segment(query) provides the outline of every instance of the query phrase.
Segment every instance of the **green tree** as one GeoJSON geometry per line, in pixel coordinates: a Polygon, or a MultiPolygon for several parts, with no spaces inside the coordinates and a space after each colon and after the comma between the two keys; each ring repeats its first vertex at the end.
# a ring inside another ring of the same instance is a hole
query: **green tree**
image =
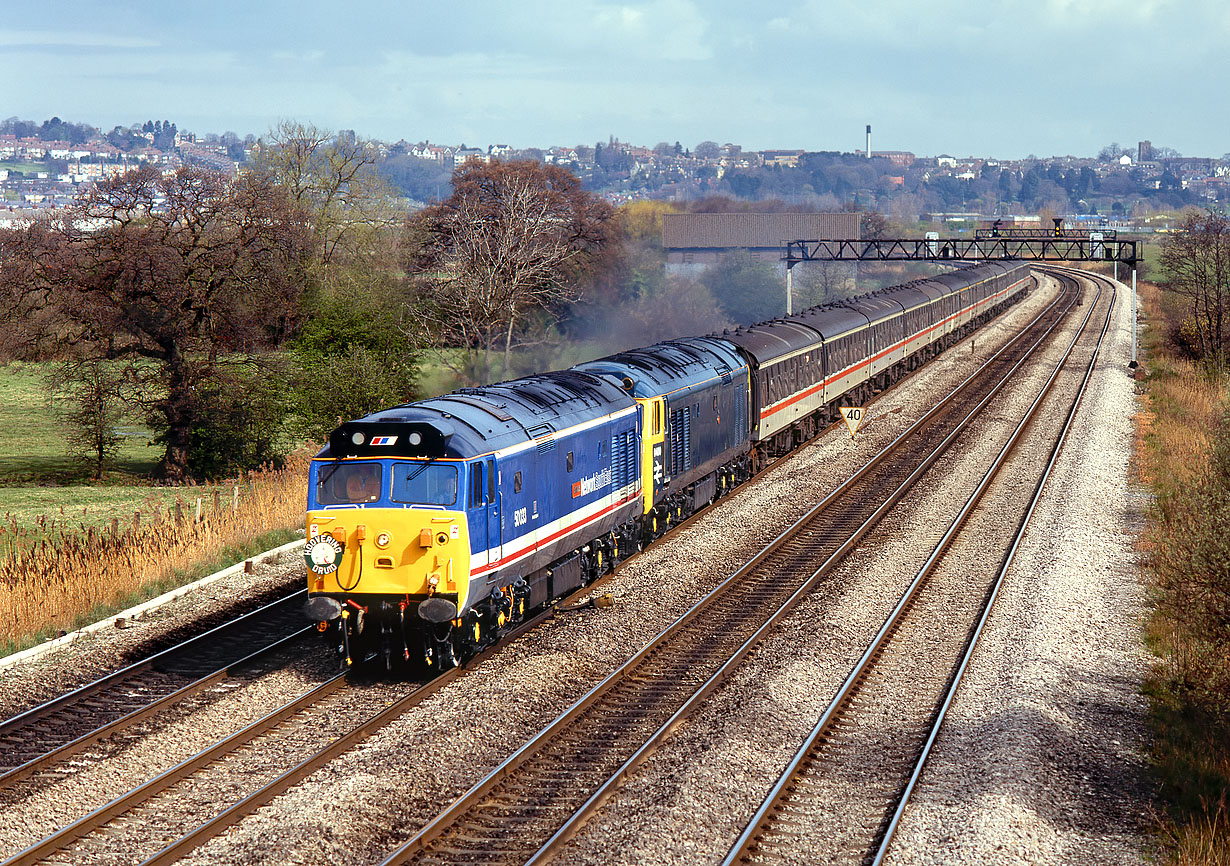
{"type": "Polygon", "coordinates": [[[278,461],[290,445],[280,441],[283,419],[285,414],[283,385],[285,374],[275,358],[265,358],[262,363],[232,364],[198,386],[195,395],[196,411],[189,426],[188,471],[195,478],[216,479],[234,475],[242,471],[278,461]]]}
{"type": "Polygon", "coordinates": [[[407,338],[406,320],[410,315],[396,288],[374,280],[337,286],[331,291],[316,290],[305,307],[313,312],[291,345],[296,371],[291,378],[291,400],[297,433],[320,442],[339,422],[368,414],[386,406],[407,402],[416,396],[418,373],[418,345],[407,338]]]}

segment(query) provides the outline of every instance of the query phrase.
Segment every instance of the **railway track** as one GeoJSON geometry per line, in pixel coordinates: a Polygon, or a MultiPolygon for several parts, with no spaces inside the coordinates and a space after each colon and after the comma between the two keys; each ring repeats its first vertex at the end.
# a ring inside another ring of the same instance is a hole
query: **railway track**
{"type": "Polygon", "coordinates": [[[384,860],[389,864],[466,862],[523,863],[549,859],[653,749],[721,683],[753,646],[836,565],[925,472],[1055,328],[1077,299],[1069,287],[1031,326],[889,447],[675,623],[384,860]]]}
{"type": "Polygon", "coordinates": [[[9,791],[15,784],[39,774],[55,775],[66,772],[65,761],[104,740],[226,680],[241,668],[245,669],[311,631],[304,626],[302,606],[307,593],[301,590],[205,633],[0,723],[0,792],[9,791]]]}
{"type": "MultiPolygon", "coordinates": [[[[247,729],[229,745],[220,744],[211,751],[213,756],[199,757],[200,763],[193,767],[181,766],[170,772],[178,777],[154,780],[134,790],[137,795],[126,805],[122,803],[108,804],[86,823],[96,822],[93,827],[80,823],[47,839],[56,841],[47,848],[37,846],[6,862],[11,863],[39,862],[64,856],[66,851],[78,852],[82,850],[80,841],[121,815],[130,815],[124,823],[141,824],[141,819],[131,819],[135,805],[143,801],[156,802],[154,798],[190,778],[203,767],[220,762],[225,754],[233,754],[260,739],[268,739],[267,734],[290,719],[305,714],[319,714],[319,707],[334,706],[327,701],[335,699],[345,704],[356,691],[344,687],[342,679],[330,683],[319,693],[306,695],[295,709],[289,705],[274,713],[264,729],[257,731],[247,729]],[[342,692],[348,695],[344,701],[341,696],[342,692]]],[[[311,755],[296,766],[258,786],[249,793],[236,799],[232,806],[190,834],[165,846],[160,852],[153,848],[147,863],[170,862],[237,821],[243,816],[308,774],[315,768],[323,765],[376,729],[403,714],[432,691],[439,688],[464,671],[456,671],[430,684],[429,690],[417,689],[398,698],[394,704],[360,722],[350,730],[339,734],[335,746],[311,755]]],[[[930,447],[935,449],[929,459],[924,456],[923,461],[928,464],[952,439],[956,433],[973,415],[977,409],[961,418],[963,407],[968,407],[975,399],[969,395],[976,387],[969,382],[950,397],[961,404],[955,407],[951,401],[943,412],[939,408],[920,421],[916,428],[927,434],[930,447]]],[[[668,680],[658,680],[659,676],[670,678],[670,673],[654,672],[647,668],[641,672],[640,681],[647,684],[644,689],[654,697],[648,710],[634,701],[625,706],[622,718],[629,727],[648,721],[652,721],[662,714],[662,707],[677,705],[679,696],[662,684],[668,680]]],[[[1032,342],[1018,338],[1013,344],[1017,349],[1000,353],[990,360],[974,378],[990,383],[1006,379],[1008,372],[1023,361],[1019,354],[1026,348],[1032,348],[1043,340],[1040,336],[1032,342]]],[[[810,573],[807,563],[816,561],[816,557],[823,557],[823,544],[796,540],[794,551],[772,561],[757,561],[762,567],[762,573],[770,573],[788,563],[801,574],[810,573]]],[[[759,606],[768,609],[780,602],[779,593],[757,591],[734,603],[734,609],[740,617],[745,616],[741,609],[754,595],[759,606]]],[[[858,476],[864,489],[885,484],[884,479],[893,476],[894,470],[882,467],[873,472],[870,466],[858,476]]],[[[740,647],[738,636],[723,633],[710,636],[706,643],[724,646],[728,655],[731,646],[740,647]]],[[[607,747],[590,745],[578,752],[593,758],[596,763],[610,760],[607,747]]],[[[1036,328],[1052,327],[1062,310],[1054,304],[1035,324],[1036,328]]],[[[732,616],[729,612],[723,613],[717,607],[705,610],[700,619],[732,616]]],[[[854,537],[828,557],[831,562],[858,541],[854,537]]],[[[570,776],[568,785],[553,781],[548,781],[548,787],[572,788],[577,781],[570,776]]],[[[806,585],[810,586],[820,579],[825,568],[812,574],[806,585]]],[[[878,518],[892,503],[886,503],[871,516],[871,522],[878,518]]],[[[848,498],[859,498],[857,488],[849,488],[844,495],[848,498]]],[[[684,672],[693,663],[704,665],[695,659],[681,662],[684,672]]],[[[173,835],[165,827],[153,835],[162,835],[169,839],[173,835]]],[[[982,399],[979,408],[984,405],[994,391],[990,390],[982,399]]],[[[797,526],[782,537],[801,534],[797,526]]],[[[773,618],[765,623],[761,631],[777,619],[773,618]]],[[[984,390],[999,387],[984,383],[984,390]]],[[[594,589],[592,585],[583,590],[586,594],[594,589]]],[[[104,831],[103,838],[117,831],[104,831]]],[[[688,643],[689,637],[678,638],[684,643],[688,643]]],[[[706,694],[708,690],[699,693],[694,691],[694,696],[706,694]]],[[[740,658],[745,649],[732,657],[740,658]]],[[[152,807],[153,811],[158,812],[162,807],[152,807]]],[[[614,738],[620,740],[627,738],[621,735],[614,738]]],[[[698,608],[706,606],[708,602],[703,602],[698,608]]],[[[825,517],[832,517],[831,509],[825,517]]],[[[682,677],[675,677],[681,681],[687,681],[682,677]]],[[[593,734],[597,738],[601,738],[601,734],[593,734]]],[[[398,862],[393,858],[388,862],[398,862]]]]}
{"type": "Polygon", "coordinates": [[[1049,380],[889,616],[724,860],[724,864],[798,862],[801,855],[822,862],[867,862],[880,866],[993,605],[1073,420],[1108,329],[1114,295],[1101,287],[1080,331],[1049,380]],[[1017,446],[1031,424],[1050,445],[1042,462],[1017,446]],[[1019,486],[1025,477],[1032,481],[1032,492],[1022,500],[1015,490],[1000,492],[999,488],[1019,486]],[[1093,313],[1106,310],[1100,324],[1093,313]]]}
{"type": "MultiPolygon", "coordinates": [[[[376,731],[399,718],[469,669],[463,666],[445,672],[426,683],[393,683],[352,685],[354,673],[343,673],[315,686],[269,714],[77,820],[8,859],[1,866],[25,866],[36,863],[137,862],[149,866],[174,862],[318,769],[341,756],[376,731]],[[213,794],[197,795],[196,790],[214,792],[223,787],[233,792],[233,801],[220,809],[213,794]]],[[[508,636],[511,640],[554,615],[549,609],[524,622],[508,636]]],[[[471,668],[507,646],[503,641],[475,656],[471,668]]]]}

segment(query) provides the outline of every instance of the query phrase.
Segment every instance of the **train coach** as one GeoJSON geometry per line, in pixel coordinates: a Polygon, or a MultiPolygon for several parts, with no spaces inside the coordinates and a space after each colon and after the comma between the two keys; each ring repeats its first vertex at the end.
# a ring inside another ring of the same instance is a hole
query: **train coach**
{"type": "Polygon", "coordinates": [[[989,319],[1001,307],[1015,300],[1032,281],[1029,268],[1023,264],[985,263],[843,301],[811,308],[796,315],[725,333],[722,337],[737,346],[751,369],[751,453],[754,471],[814,436],[821,428],[836,420],[841,404],[860,405],[989,319]]]}
{"type": "Polygon", "coordinates": [[[1031,282],[1025,265],[983,264],[722,334],[667,342],[602,358],[562,371],[457,392],[376,412],[338,427],[310,466],[305,555],[309,598],[306,611],[347,663],[382,655],[387,666],[408,662],[436,669],[451,667],[488,643],[531,610],[586,584],[696,510],[711,502],[836,419],[838,405],[861,403],[990,318],[1031,282]]]}

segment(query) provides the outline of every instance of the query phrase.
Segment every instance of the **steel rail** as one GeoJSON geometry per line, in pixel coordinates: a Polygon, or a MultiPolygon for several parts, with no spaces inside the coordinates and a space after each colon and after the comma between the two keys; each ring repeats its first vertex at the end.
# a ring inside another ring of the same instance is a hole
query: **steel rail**
{"type": "MultiPolygon", "coordinates": [[[[622,765],[566,823],[526,862],[525,866],[536,866],[549,861],[614,792],[616,788],[666,740],[707,697],[731,675],[746,656],[790,610],[809,594],[818,582],[837,565],[849,550],[876,525],[885,513],[905,496],[921,476],[964,430],[968,422],[983,409],[1009,377],[1005,377],[948,436],[851,537],[850,541],[827,559],[785,604],[754,633],[736,653],[732,655],[644,745],[622,765]]],[[[799,522],[814,520],[823,509],[819,505],[799,522]]],[[[1009,376],[1025,361],[1024,356],[1010,371],[1009,376]]]]}
{"type": "MultiPolygon", "coordinates": [[[[1003,466],[1025,430],[1036,416],[1037,410],[1072,353],[1094,311],[1096,298],[1083,320],[1081,327],[1045,384],[981,480],[913,580],[904,592],[869,645],[838,690],[828,707],[796,752],[763,802],[729,850],[722,866],[745,861],[752,856],[758,841],[756,836],[771,825],[771,816],[788,796],[791,786],[808,764],[811,753],[849,703],[916,598],[918,593],[1003,466]]],[[[755,851],[759,855],[764,856],[765,851],[755,851]]],[[[1113,307],[1113,297],[1108,313],[1113,307]]]]}
{"type": "MultiPolygon", "coordinates": [[[[1019,335],[983,364],[977,371],[839,487],[736,572],[720,584],[626,662],[588,692],[534,738],[528,742],[381,862],[383,866],[400,863],[425,849],[498,784],[511,775],[616,686],[631,679],[632,672],[653,652],[680,632],[761,563],[802,530],[876,466],[884,462],[918,431],[943,411],[951,411],[955,400],[1023,336],[1019,335]]],[[[840,548],[770,619],[778,619],[827,572],[911,486],[956,438],[1025,361],[1019,358],[987,394],[928,455],[911,476],[874,513],[840,548]]],[[[606,797],[631,767],[627,760],[560,832],[534,857],[544,857],[578,826],[578,815],[591,814],[592,806],[606,797]]],[[[718,679],[700,687],[707,694],[732,669],[733,663],[743,657],[756,640],[745,641],[718,674],[718,679]]],[[[675,712],[659,732],[672,730],[687,712],[675,712]]],[[[1028,350],[1035,351],[1058,324],[1053,322],[1028,350]]],[[[687,709],[695,708],[703,696],[694,695],[684,704],[687,709]]],[[[642,748],[629,761],[640,762],[650,753],[642,748]]],[[[756,633],[760,637],[769,629],[765,624],[756,633]]],[[[1030,326],[1037,324],[1046,315],[1045,311],[1030,326]]]]}
{"type": "MultiPolygon", "coordinates": [[[[1076,397],[1073,401],[1059,436],[1052,448],[1046,467],[1037,482],[1019,529],[995,580],[984,610],[977,623],[926,741],[905,789],[874,855],[872,866],[881,866],[890,847],[895,833],[941,729],[948,710],[956,696],[963,678],[1009,570],[1019,549],[1034,513],[1046,489],[1046,485],[1058,460],[1085,394],[1101,351],[1109,325],[1117,290],[1113,288],[1112,301],[1098,343],[1088,364],[1076,397]]],[[[1099,275],[1091,279],[1106,279],[1099,275]]]]}
{"type": "MultiPolygon", "coordinates": [[[[142,862],[139,866],[158,866],[175,862],[268,803],[314,772],[350,750],[377,731],[400,718],[434,693],[505,648],[515,639],[554,615],[554,610],[546,609],[509,632],[505,639],[483,650],[463,665],[444,672],[364,721],[299,764],[262,786],[142,862]]],[[[592,585],[570,597],[576,597],[592,589],[592,585]]]]}
{"type": "MultiPolygon", "coordinates": [[[[227,631],[249,626],[280,607],[301,601],[305,591],[299,590],[245,615],[119,670],[13,717],[0,724],[0,740],[29,739],[28,731],[55,716],[70,713],[92,698],[106,698],[106,692],[153,673],[176,677],[176,672],[159,670],[157,665],[182,656],[204,641],[214,640],[227,631]]],[[[285,635],[258,651],[244,655],[153,700],[112,720],[85,734],[74,738],[0,773],[0,791],[32,774],[83,750],[93,744],[141,721],[226,678],[232,670],[301,637],[310,629],[301,628],[289,635],[285,635]]]]}
{"type": "Polygon", "coordinates": [[[304,709],[308,708],[346,685],[346,673],[340,673],[235,733],[86,815],[3,862],[0,866],[28,866],[46,859],[50,856],[192,774],[199,769],[232,752],[304,709]]]}
{"type": "Polygon", "coordinates": [[[0,723],[0,738],[30,721],[97,693],[102,689],[129,675],[142,672],[156,663],[182,652],[196,642],[215,637],[221,632],[248,618],[268,613],[270,609],[287,602],[298,595],[306,595],[306,590],[301,589],[250,612],[237,619],[220,625],[210,630],[108,674],[94,681],[27,710],[0,723]]]}
{"type": "MultiPolygon", "coordinates": [[[[410,707],[405,703],[413,696],[408,696],[397,703],[402,706],[400,711],[395,711],[391,708],[372,718],[343,738],[336,747],[323,750],[304,764],[287,772],[273,782],[233,806],[224,813],[204,825],[188,837],[172,846],[168,846],[168,852],[173,847],[176,853],[159,853],[147,862],[168,862],[176,856],[180,856],[203,842],[208,837],[217,833],[236,822],[245,814],[263,803],[270,800],[279,793],[294,784],[312,770],[308,769],[309,765],[316,767],[322,765],[383,725],[403,714],[410,707]]],[[[189,764],[193,758],[176,768],[173,768],[158,779],[150,781],[136,790],[143,793],[142,800],[154,795],[155,783],[159,783],[161,790],[175,782],[168,775],[179,769],[181,777],[191,772],[185,765],[189,764]]],[[[413,694],[418,696],[416,703],[424,698],[429,692],[441,687],[458,675],[468,670],[468,665],[443,675],[413,694]]],[[[555,609],[548,609],[513,632],[514,636],[531,627],[546,618],[554,614],[555,609]]],[[[594,583],[580,589],[569,598],[577,598],[587,593],[592,593],[594,589],[611,575],[607,574],[594,583]]],[[[1021,339],[1021,335],[1016,335],[1001,351],[997,353],[980,367],[980,371],[987,368],[1009,347],[1021,339]]],[[[480,660],[504,646],[503,642],[475,657],[470,664],[476,664],[480,660]]],[[[910,429],[915,429],[927,421],[936,413],[933,409],[910,429]]],[[[213,752],[217,750],[212,760],[216,760],[224,751],[221,743],[206,752],[213,752]]],[[[57,837],[63,839],[71,828],[66,828],[48,839],[45,842],[57,837]]],[[[946,399],[950,399],[963,390],[967,383],[963,383],[950,394],[946,399]]],[[[163,655],[181,651],[186,644],[178,647],[174,647],[158,655],[163,655]]],[[[17,860],[28,852],[23,852],[14,858],[4,864],[31,861],[17,860]]],[[[48,702],[48,706],[66,701],[72,695],[67,695],[55,701],[48,702]]],[[[125,670],[136,669],[154,659],[150,659],[138,663],[125,670]]],[[[112,806],[118,808],[118,804],[109,804],[92,814],[97,815],[112,806]]],[[[289,712],[289,707],[285,707],[280,711],[275,711],[271,716],[275,715],[281,712],[289,712]]],[[[1031,327],[1037,323],[1046,312],[1030,323],[1031,327]]],[[[873,458],[864,471],[876,462],[877,458],[873,458]]],[[[23,716],[29,716],[40,708],[36,708],[23,716]]],[[[681,526],[689,522],[691,518],[677,525],[681,526]]],[[[772,462],[770,466],[777,465],[781,460],[772,462]]],[[[83,694],[87,689],[77,690],[83,694]]],[[[1059,301],[1054,301],[1051,306],[1055,306],[1059,301]]],[[[302,700],[307,699],[309,695],[305,695],[302,700]]],[[[124,672],[116,672],[116,676],[124,672]]],[[[205,635],[212,634],[216,629],[205,635]]],[[[219,629],[228,627],[223,625],[219,629]]],[[[255,731],[251,736],[256,736],[255,731]]]]}

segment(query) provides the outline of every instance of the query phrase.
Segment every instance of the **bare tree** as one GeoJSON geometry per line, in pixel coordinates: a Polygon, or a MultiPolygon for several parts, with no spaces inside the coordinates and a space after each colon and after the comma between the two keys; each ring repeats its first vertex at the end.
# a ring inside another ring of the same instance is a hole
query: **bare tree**
{"type": "Polygon", "coordinates": [[[585,191],[575,177],[561,168],[527,161],[503,162],[494,159],[491,163],[469,162],[455,171],[451,198],[420,213],[410,224],[410,234],[414,239],[413,268],[425,276],[429,289],[428,305],[444,345],[460,347],[479,354],[480,364],[471,372],[488,379],[492,371],[492,352],[502,347],[505,372],[518,329],[527,326],[532,312],[554,320],[565,305],[580,298],[580,286],[588,268],[614,236],[613,208],[585,191]]]}
{"type": "Polygon", "coordinates": [[[1167,274],[1166,288],[1187,299],[1191,326],[1195,335],[1194,350],[1217,370],[1225,369],[1230,336],[1227,332],[1227,305],[1230,300],[1230,216],[1214,211],[1192,211],[1185,216],[1178,230],[1163,240],[1160,264],[1167,274]]]}
{"type": "Polygon", "coordinates": [[[71,449],[90,466],[95,479],[101,478],[105,469],[112,463],[119,446],[120,437],[116,429],[121,416],[121,391],[125,378],[124,371],[113,364],[95,357],[69,359],[59,363],[55,375],[47,382],[52,395],[63,397],[67,401],[59,413],[69,428],[66,439],[71,449]]]}
{"type": "Polygon", "coordinates": [[[290,197],[309,217],[316,237],[318,259],[327,280],[328,268],[338,259],[353,259],[372,242],[373,235],[389,234],[402,221],[403,214],[392,188],[378,173],[379,152],[372,143],[351,135],[338,135],[307,123],[283,121],[269,133],[254,161],[257,170],[266,173],[287,190],[290,197]]]}
{"type": "Polygon", "coordinates": [[[793,287],[795,294],[794,307],[798,310],[850,297],[855,289],[853,264],[847,262],[815,261],[794,268],[793,287]]]}

